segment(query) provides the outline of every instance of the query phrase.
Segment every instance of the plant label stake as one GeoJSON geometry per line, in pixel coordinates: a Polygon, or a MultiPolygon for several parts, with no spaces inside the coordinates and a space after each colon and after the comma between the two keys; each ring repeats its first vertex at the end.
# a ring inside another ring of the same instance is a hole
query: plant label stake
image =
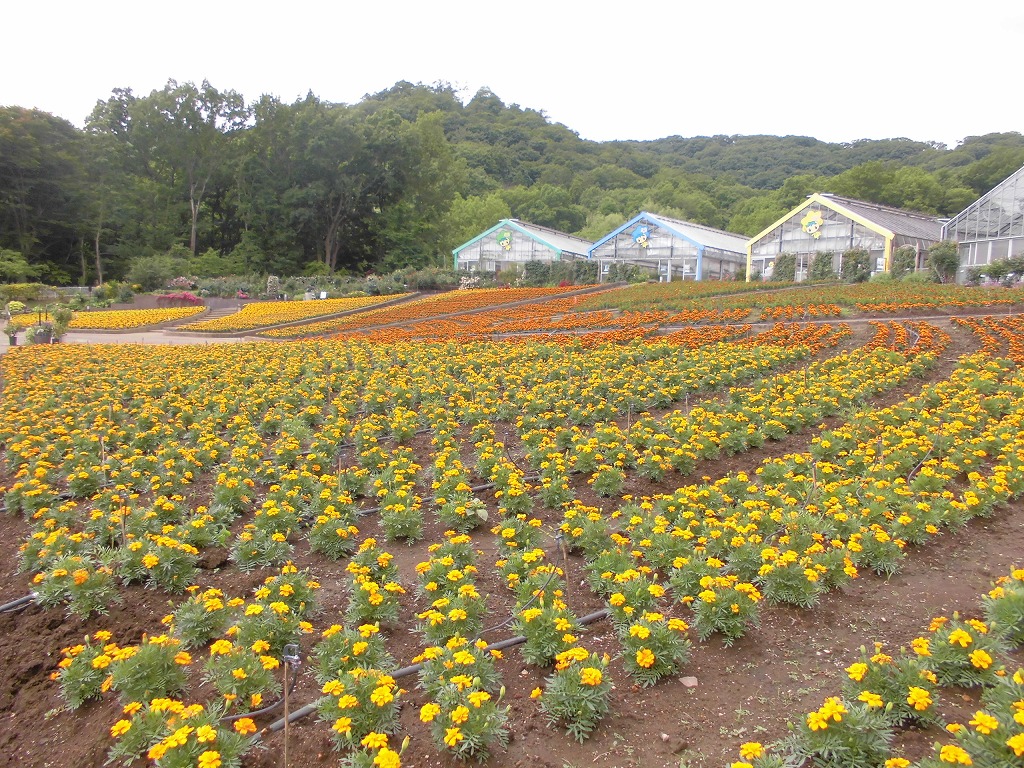
{"type": "Polygon", "coordinates": [[[299,665],[299,647],[295,644],[288,644],[284,646],[282,658],[284,662],[284,693],[283,697],[284,715],[284,768],[289,768],[288,748],[289,744],[289,669],[294,680],[297,675],[297,669],[299,665]]]}

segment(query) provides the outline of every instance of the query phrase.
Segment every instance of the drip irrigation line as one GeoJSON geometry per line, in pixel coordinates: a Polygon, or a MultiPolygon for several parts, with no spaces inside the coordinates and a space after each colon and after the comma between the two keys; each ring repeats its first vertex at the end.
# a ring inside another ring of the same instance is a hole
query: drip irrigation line
{"type": "Polygon", "coordinates": [[[27,605],[35,600],[36,596],[34,593],[30,593],[30,594],[13,601],[0,605],[0,613],[12,611],[27,605]]]}
{"type": "MultiPolygon", "coordinates": [[[[283,718],[271,724],[255,735],[252,740],[253,745],[259,743],[263,735],[273,733],[282,730],[286,723],[290,724],[316,711],[317,707],[315,703],[305,706],[289,714],[287,719],[283,718]]],[[[524,636],[517,636],[487,645],[483,650],[501,650],[525,643],[528,639],[524,636]]],[[[601,609],[581,618],[579,623],[585,626],[606,618],[609,614],[608,609],[601,609]]],[[[422,668],[423,664],[415,664],[399,669],[389,675],[396,679],[417,673],[422,668]]]]}
{"type": "Polygon", "coordinates": [[[293,692],[298,680],[298,665],[297,656],[291,655],[287,655],[285,660],[287,669],[291,670],[291,679],[287,686],[287,693],[277,701],[260,709],[248,712],[237,713],[225,716],[220,718],[220,722],[229,723],[244,718],[248,718],[272,712],[283,704],[287,696],[293,692]]]}

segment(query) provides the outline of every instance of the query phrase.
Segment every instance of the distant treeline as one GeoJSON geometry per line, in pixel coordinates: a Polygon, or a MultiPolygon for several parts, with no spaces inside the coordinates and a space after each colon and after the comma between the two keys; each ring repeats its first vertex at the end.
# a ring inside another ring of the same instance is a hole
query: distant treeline
{"type": "Polygon", "coordinates": [[[49,113],[14,106],[0,107],[0,281],[38,280],[58,284],[92,284],[129,275],[133,260],[162,256],[180,262],[181,274],[211,275],[241,273],[301,274],[386,272],[401,268],[451,265],[451,250],[506,216],[597,239],[643,209],[749,235],[768,225],[812,192],[823,191],[939,215],[953,215],[1024,164],[1024,136],[1017,132],[968,137],[956,148],[902,138],[833,144],[806,137],[725,136],[606,142],[590,142],[540,112],[507,104],[485,88],[463,105],[454,87],[402,83],[353,105],[329,104],[311,94],[289,105],[267,95],[248,105],[238,92],[172,81],[145,96],[120,88],[96,105],[83,130],[49,113]]]}

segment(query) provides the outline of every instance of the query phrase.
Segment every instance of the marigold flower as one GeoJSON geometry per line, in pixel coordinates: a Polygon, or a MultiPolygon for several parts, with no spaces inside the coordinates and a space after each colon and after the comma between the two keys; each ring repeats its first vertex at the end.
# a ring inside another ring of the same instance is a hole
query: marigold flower
{"type": "Polygon", "coordinates": [[[758,742],[748,742],[740,745],[740,756],[745,759],[755,759],[761,757],[765,751],[763,745],[758,742]]]}
{"type": "Polygon", "coordinates": [[[371,701],[379,707],[383,707],[394,700],[394,696],[390,688],[386,686],[380,686],[375,688],[370,697],[371,701]]]}
{"type": "Polygon", "coordinates": [[[969,721],[969,725],[973,726],[975,730],[983,735],[988,735],[999,727],[999,721],[994,717],[982,711],[976,711],[974,719],[969,721]]]}
{"type": "Polygon", "coordinates": [[[956,745],[948,744],[941,747],[939,757],[942,762],[965,765],[973,765],[973,761],[968,753],[963,749],[956,745]]]}
{"type": "Polygon", "coordinates": [[[131,720],[123,719],[118,721],[111,727],[110,732],[111,736],[115,738],[119,737],[130,730],[132,726],[131,720]]]}
{"type": "Polygon", "coordinates": [[[645,668],[650,668],[655,664],[656,660],[655,654],[649,648],[641,648],[636,653],[635,659],[638,666],[645,668]]]}
{"type": "Polygon", "coordinates": [[[931,696],[927,690],[916,686],[909,687],[908,696],[906,700],[908,704],[912,705],[917,711],[923,711],[931,706],[932,702],[931,696]]]}
{"type": "Polygon", "coordinates": [[[863,679],[868,669],[867,665],[860,662],[858,662],[845,669],[850,679],[859,682],[863,679]]]}
{"type": "Polygon", "coordinates": [[[234,722],[233,726],[235,731],[243,735],[247,735],[256,732],[257,728],[252,718],[244,717],[234,722]]]}
{"type": "Polygon", "coordinates": [[[198,768],[219,768],[222,763],[220,753],[215,750],[207,750],[200,755],[198,759],[198,768]]]}
{"type": "Polygon", "coordinates": [[[374,732],[370,732],[360,742],[362,746],[368,749],[379,749],[387,746],[388,738],[386,734],[374,732]]]}
{"type": "Polygon", "coordinates": [[[444,742],[448,747],[455,747],[458,743],[464,739],[464,735],[460,729],[456,727],[447,728],[445,733],[444,742]]]}
{"type": "Polygon", "coordinates": [[[976,649],[970,653],[970,660],[973,666],[983,670],[987,669],[992,665],[993,659],[987,652],[981,649],[976,649]]]}
{"type": "Polygon", "coordinates": [[[421,708],[419,717],[421,721],[425,723],[433,721],[440,712],[440,707],[437,703],[431,702],[421,708]]]}

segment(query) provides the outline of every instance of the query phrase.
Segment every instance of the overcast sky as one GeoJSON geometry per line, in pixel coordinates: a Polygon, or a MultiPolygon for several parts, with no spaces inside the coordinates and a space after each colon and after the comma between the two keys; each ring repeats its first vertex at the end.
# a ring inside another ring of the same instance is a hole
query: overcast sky
{"type": "Polygon", "coordinates": [[[488,87],[506,103],[538,110],[586,138],[596,141],[724,134],[806,135],[832,142],[900,137],[956,144],[968,135],[1024,130],[1024,4],[1018,0],[989,0],[983,3],[907,0],[840,2],[697,2],[693,0],[577,3],[531,0],[508,3],[468,2],[341,2],[328,0],[148,2],[35,0],[5,4],[0,106],[38,107],[81,126],[94,105],[120,86],[145,96],[171,79],[238,91],[250,102],[267,93],[289,103],[311,91],[326,102],[355,103],[400,81],[453,84],[467,101],[480,87],[488,87]]]}

